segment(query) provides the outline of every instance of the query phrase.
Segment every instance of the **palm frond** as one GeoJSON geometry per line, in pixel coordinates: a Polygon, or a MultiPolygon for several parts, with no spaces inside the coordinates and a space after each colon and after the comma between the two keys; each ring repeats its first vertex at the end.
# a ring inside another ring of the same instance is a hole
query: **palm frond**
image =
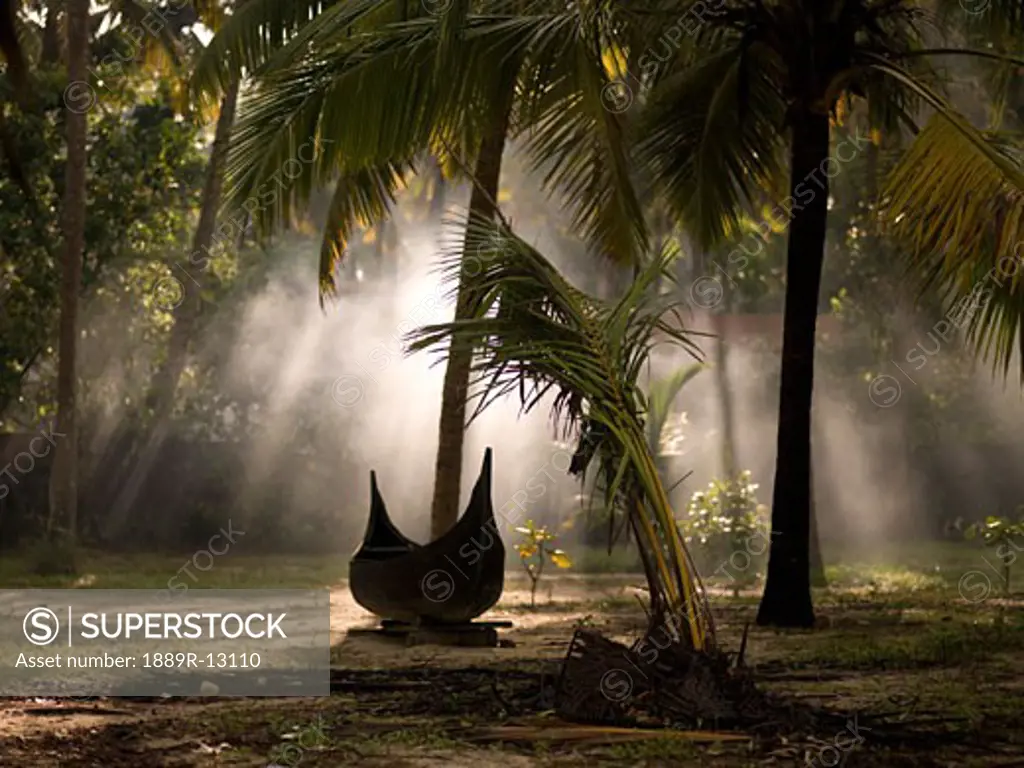
{"type": "Polygon", "coordinates": [[[297,0],[285,3],[278,0],[250,0],[225,21],[200,56],[195,66],[192,79],[193,89],[201,99],[216,100],[230,84],[241,79],[243,72],[256,70],[296,32],[323,11],[323,0],[297,0]]]}
{"type": "Polygon", "coordinates": [[[328,0],[247,0],[222,25],[197,62],[193,76],[193,90],[204,100],[216,99],[230,83],[265,69],[280,70],[299,60],[309,51],[313,41],[344,39],[365,20],[395,7],[397,0],[353,0],[346,2],[332,2],[328,0]]]}
{"type": "Polygon", "coordinates": [[[693,647],[701,650],[715,641],[702,586],[675,523],[666,492],[645,438],[642,393],[638,382],[645,362],[654,346],[669,339],[694,352],[695,348],[672,313],[672,301],[653,290],[677,254],[668,250],[649,260],[630,290],[615,304],[606,304],[576,289],[541,255],[504,226],[471,219],[467,231],[465,251],[480,254],[480,269],[467,278],[462,248],[447,253],[442,272],[451,285],[464,278],[472,309],[467,318],[421,328],[411,334],[410,350],[449,353],[454,349],[475,351],[471,397],[476,403],[473,419],[498,398],[517,393],[524,412],[536,407],[547,395],[553,396],[552,412],[564,432],[579,437],[578,455],[587,455],[604,490],[606,506],[628,516],[651,570],[652,605],[667,613],[655,619],[671,621],[693,647]]]}
{"type": "Polygon", "coordinates": [[[777,188],[784,176],[781,152],[784,146],[786,105],[762,66],[755,66],[756,60],[770,67],[769,57],[754,45],[742,56],[740,47],[722,50],[663,82],[652,99],[643,122],[638,153],[642,162],[652,171],[656,185],[663,189],[674,212],[684,221],[702,246],[707,248],[739,232],[743,212],[749,209],[757,191],[777,188]],[[741,117],[741,82],[747,98],[741,117]]]}
{"type": "Polygon", "coordinates": [[[888,180],[883,198],[886,221],[892,233],[909,245],[912,264],[921,271],[924,287],[937,286],[954,302],[969,299],[983,311],[972,316],[968,332],[978,350],[1006,373],[1015,349],[1014,339],[1024,312],[1024,285],[1020,282],[1024,266],[1024,151],[998,136],[979,134],[974,141],[965,136],[965,127],[937,114],[917,137],[888,180]],[[998,291],[989,283],[983,295],[978,293],[979,286],[998,280],[998,291]]]}
{"type": "MultiPolygon", "coordinates": [[[[159,65],[164,64],[167,59],[174,68],[180,68],[182,64],[183,50],[181,41],[175,37],[167,24],[158,24],[152,37],[146,41],[145,56],[159,65]]],[[[143,3],[132,0],[116,0],[110,10],[118,11],[138,29],[145,27],[147,31],[153,24],[154,15],[152,10],[143,3]]]]}
{"type": "Polygon", "coordinates": [[[430,98],[432,48],[405,40],[373,41],[326,59],[257,80],[246,94],[232,139],[228,168],[227,202],[230,207],[249,207],[263,234],[268,234],[290,218],[292,207],[308,200],[312,190],[333,184],[339,173],[354,173],[412,156],[427,148],[439,125],[443,125],[438,102],[430,98]],[[262,201],[254,207],[249,201],[262,201]]]}
{"type": "Polygon", "coordinates": [[[501,39],[468,33],[462,43],[457,67],[439,53],[438,21],[432,17],[383,25],[370,32],[310,50],[304,61],[281,69],[268,68],[258,73],[245,96],[232,142],[230,195],[235,204],[250,197],[296,155],[299,147],[313,136],[322,150],[318,163],[303,165],[291,182],[296,199],[305,199],[310,189],[331,182],[334,173],[358,169],[440,148],[445,142],[461,147],[477,147],[484,132],[490,128],[488,120],[509,98],[508,69],[516,67],[515,54],[501,48],[501,39]]]}
{"type": "Polygon", "coordinates": [[[574,226],[598,250],[618,263],[635,264],[646,246],[647,236],[642,209],[635,190],[627,120],[624,111],[609,108],[608,89],[616,86],[601,62],[610,21],[598,13],[577,12],[521,18],[509,27],[509,45],[520,45],[528,52],[521,76],[522,101],[520,122],[526,126],[526,147],[533,169],[541,172],[546,190],[570,209],[574,226]]]}
{"type": "Polygon", "coordinates": [[[390,211],[396,193],[402,186],[406,174],[414,171],[411,163],[400,163],[386,162],[377,167],[370,167],[342,173],[336,185],[329,209],[321,250],[319,277],[321,302],[325,296],[333,295],[336,290],[334,275],[337,267],[342,260],[355,226],[359,225],[368,227],[382,220],[390,211]]]}
{"type": "Polygon", "coordinates": [[[651,384],[647,396],[646,422],[648,442],[652,452],[656,452],[661,442],[661,436],[673,403],[685,385],[705,369],[706,365],[702,363],[693,363],[677,369],[670,375],[651,384]]]}

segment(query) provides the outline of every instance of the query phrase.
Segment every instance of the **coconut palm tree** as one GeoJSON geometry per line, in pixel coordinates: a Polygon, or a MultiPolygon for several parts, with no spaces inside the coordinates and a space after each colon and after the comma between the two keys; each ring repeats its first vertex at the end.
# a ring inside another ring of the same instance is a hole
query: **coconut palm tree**
{"type": "Polygon", "coordinates": [[[715,649],[714,627],[702,587],[677,526],[652,445],[672,397],[701,367],[682,368],[648,399],[639,384],[654,345],[672,343],[697,357],[698,349],[680,328],[675,299],[656,290],[661,280],[668,280],[677,252],[667,249],[638,269],[632,285],[612,304],[575,289],[543,256],[517,237],[504,220],[496,227],[491,221],[471,219],[466,232],[466,246],[487,256],[481,271],[466,278],[461,248],[447,254],[443,263],[445,278],[469,293],[472,315],[413,331],[411,349],[469,353],[473,363],[472,398],[476,405],[471,418],[505,395],[518,392],[524,413],[549,402],[565,436],[579,439],[569,471],[580,476],[592,471],[604,494],[604,507],[625,516],[638,543],[650,590],[649,630],[668,629],[679,644],[699,652],[715,649]]]}
{"type": "MultiPolygon", "coordinates": [[[[244,71],[252,74],[232,146],[233,201],[252,200],[294,157],[296,148],[310,139],[327,139],[314,162],[301,164],[288,190],[251,212],[260,232],[270,235],[317,186],[331,184],[335,191],[322,251],[320,278],[325,295],[334,291],[334,271],[356,226],[372,224],[386,217],[398,190],[428,152],[474,179],[468,215],[479,218],[493,215],[504,151],[510,138],[520,138],[534,168],[543,169],[548,188],[561,190],[581,230],[607,255],[626,262],[636,259],[645,237],[642,214],[628,177],[624,120],[603,108],[602,93],[611,80],[605,62],[610,18],[598,5],[549,25],[537,23],[542,4],[534,0],[454,0],[443,14],[428,14],[425,5],[389,0],[366,0],[330,5],[308,2],[286,4],[256,0],[230,21],[212,43],[196,74],[197,88],[213,94],[244,71]]],[[[457,520],[465,420],[465,399],[471,359],[457,349],[449,358],[444,380],[431,519],[435,538],[457,520]]],[[[456,318],[473,313],[465,293],[456,291],[456,318]]]]}
{"type": "MultiPolygon", "coordinates": [[[[998,65],[1012,59],[999,53],[934,47],[928,42],[952,37],[944,20],[966,17],[958,2],[896,0],[723,0],[715,4],[662,0],[632,14],[653,33],[669,19],[691,14],[677,50],[643,68],[638,78],[647,102],[637,155],[651,170],[673,209],[705,247],[727,239],[739,231],[741,216],[767,193],[781,200],[776,217],[789,221],[780,407],[772,514],[773,537],[765,592],[758,615],[759,624],[806,627],[814,623],[809,578],[811,412],[815,335],[829,201],[829,176],[859,151],[858,146],[833,147],[830,127],[847,112],[864,121],[866,137],[872,131],[917,134],[885,202],[898,228],[917,241],[922,253],[945,253],[952,272],[962,276],[963,265],[991,258],[992,249],[967,250],[965,244],[980,244],[993,225],[992,211],[1007,203],[1008,190],[1023,183],[1019,165],[997,142],[968,123],[943,97],[930,62],[939,55],[971,55],[998,65]],[[917,121],[930,113],[932,121],[921,131],[917,121]]],[[[1023,22],[1019,3],[993,1],[986,19],[1013,26],[1023,22]]],[[[1006,220],[1019,229],[1021,201],[1006,220]]],[[[741,249],[729,255],[733,264],[744,261],[741,249]]]]}

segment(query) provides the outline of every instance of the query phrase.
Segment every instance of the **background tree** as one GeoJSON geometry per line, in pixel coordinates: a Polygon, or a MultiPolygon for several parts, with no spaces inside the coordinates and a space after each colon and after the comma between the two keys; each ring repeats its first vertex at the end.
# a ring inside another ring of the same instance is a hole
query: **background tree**
{"type": "MultiPolygon", "coordinates": [[[[785,1],[770,5],[736,0],[704,13],[694,34],[687,38],[667,68],[650,78],[651,95],[641,139],[640,157],[651,166],[678,216],[689,222],[700,243],[708,246],[737,234],[742,213],[765,190],[781,201],[789,219],[785,307],[776,472],[772,505],[772,540],[766,588],[757,619],[762,624],[809,627],[814,621],[809,578],[811,423],[815,338],[827,227],[832,123],[853,104],[864,117],[867,128],[896,135],[927,107],[937,111],[936,130],[919,135],[911,154],[916,170],[901,177],[901,209],[915,209],[902,221],[910,228],[933,218],[921,196],[932,197],[932,172],[966,153],[985,168],[995,188],[1021,179],[1018,167],[950,107],[937,90],[938,79],[927,65],[926,35],[916,3],[826,2],[785,1]],[[938,130],[946,143],[940,148],[931,140],[938,130]]],[[[944,219],[972,231],[980,220],[946,215],[944,219]]],[[[683,12],[696,3],[661,3],[683,12]]],[[[961,165],[960,183],[965,185],[968,165],[961,165]]],[[[971,195],[989,191],[971,183],[971,195]]]]}
{"type": "Polygon", "coordinates": [[[86,113],[92,104],[83,100],[82,88],[87,82],[89,31],[89,0],[71,0],[68,10],[67,35],[69,87],[65,93],[66,105],[67,164],[61,226],[63,241],[58,384],[57,432],[61,439],[57,443],[51,479],[51,536],[58,531],[74,542],[77,530],[78,482],[78,428],[76,416],[76,353],[78,341],[78,303],[81,280],[86,220],[86,178],[87,148],[86,113]]]}
{"type": "MultiPolygon", "coordinates": [[[[116,537],[156,460],[169,432],[171,413],[180,379],[189,361],[198,334],[205,292],[210,281],[208,266],[217,248],[216,227],[221,204],[230,134],[234,123],[239,87],[237,80],[228,85],[220,99],[201,206],[188,262],[195,269],[187,270],[187,280],[175,275],[166,285],[174,318],[166,357],[154,376],[151,390],[146,399],[149,428],[138,432],[132,465],[121,473],[121,490],[114,501],[109,520],[109,536],[116,537]]],[[[213,2],[197,2],[159,16],[162,22],[144,46],[139,47],[135,57],[141,65],[150,64],[149,70],[160,71],[168,58],[171,72],[177,75],[177,94],[182,110],[192,111],[182,71],[187,71],[186,52],[190,46],[197,55],[201,47],[197,46],[193,36],[182,35],[183,27],[200,22],[215,31],[219,26],[227,3],[213,2]]],[[[147,10],[131,0],[124,0],[112,7],[121,10],[126,20],[142,25],[147,10]]],[[[199,116],[208,112],[200,107],[199,116]]]]}

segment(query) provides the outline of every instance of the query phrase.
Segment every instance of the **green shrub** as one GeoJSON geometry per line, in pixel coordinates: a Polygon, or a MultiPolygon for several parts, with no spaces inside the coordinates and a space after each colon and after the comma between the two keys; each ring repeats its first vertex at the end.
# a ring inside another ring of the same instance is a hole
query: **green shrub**
{"type": "MultiPolygon", "coordinates": [[[[1004,593],[1009,595],[1011,591],[1011,567],[1016,560],[1016,553],[1024,550],[1024,543],[1018,543],[1018,540],[1024,541],[1024,516],[1016,523],[1011,522],[1008,517],[988,516],[983,523],[975,523],[968,526],[963,530],[965,539],[970,540],[975,539],[980,534],[984,545],[990,547],[996,547],[996,556],[1001,560],[1003,568],[1004,593]]],[[[959,529],[961,521],[957,520],[957,526],[959,529]]]]}
{"type": "Polygon", "coordinates": [[[687,506],[686,517],[678,521],[687,544],[697,543],[700,549],[693,554],[703,561],[701,570],[711,576],[724,570],[736,595],[742,587],[755,583],[763,565],[768,548],[767,506],[758,503],[756,495],[758,484],[752,482],[751,471],[745,470],[732,479],[713,479],[705,491],[694,492],[687,506]]]}

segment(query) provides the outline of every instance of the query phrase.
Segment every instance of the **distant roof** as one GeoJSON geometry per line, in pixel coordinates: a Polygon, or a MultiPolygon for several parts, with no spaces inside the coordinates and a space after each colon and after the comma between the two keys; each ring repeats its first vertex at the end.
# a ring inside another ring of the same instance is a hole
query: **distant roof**
{"type": "MultiPolygon", "coordinates": [[[[765,343],[781,349],[783,330],[783,313],[757,314],[724,314],[718,315],[705,311],[682,312],[683,325],[685,330],[714,334],[721,334],[726,341],[734,343],[757,342],[765,343]]],[[[819,314],[817,320],[817,330],[819,338],[823,334],[838,336],[843,334],[844,329],[840,320],[834,314],[819,314]]]]}

